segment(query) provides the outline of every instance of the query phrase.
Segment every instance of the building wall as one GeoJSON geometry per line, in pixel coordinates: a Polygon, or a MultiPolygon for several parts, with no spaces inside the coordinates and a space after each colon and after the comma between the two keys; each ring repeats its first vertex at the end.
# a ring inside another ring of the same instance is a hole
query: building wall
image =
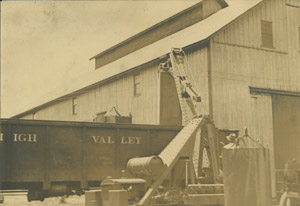
{"type": "Polygon", "coordinates": [[[34,115],[32,114],[29,114],[25,115],[22,117],[20,118],[23,119],[34,119],[34,115]]]}
{"type": "MultiPolygon", "coordinates": [[[[158,84],[159,78],[157,65],[149,64],[144,69],[139,71],[141,84],[141,95],[137,96],[134,96],[133,87],[133,76],[136,72],[109,83],[97,87],[76,96],[77,100],[77,114],[73,115],[72,112],[72,97],[37,111],[34,116],[35,119],[50,120],[82,121],[92,121],[96,114],[110,110],[114,106],[121,115],[128,116],[131,112],[133,123],[152,124],[158,124],[158,84]]],[[[32,113],[23,117],[23,119],[32,119],[32,113]]]]}
{"type": "Polygon", "coordinates": [[[297,91],[300,89],[300,72],[299,33],[296,33],[300,26],[299,16],[300,10],[295,8],[287,7],[284,0],[267,0],[248,13],[215,36],[211,42],[212,58],[212,84],[213,104],[214,118],[217,124],[224,128],[232,129],[241,128],[249,122],[251,111],[251,99],[260,97],[253,97],[249,91],[249,86],[282,90],[297,91]],[[274,49],[261,48],[260,20],[273,21],[274,49]],[[241,113],[246,115],[240,115],[241,113]]]}
{"type": "Polygon", "coordinates": [[[298,0],[287,0],[287,4],[291,6],[286,6],[287,18],[287,32],[286,30],[288,45],[289,45],[288,50],[289,73],[290,81],[293,87],[294,88],[298,88],[296,89],[300,90],[300,82],[299,84],[300,78],[300,25],[300,1],[298,0]]]}
{"type": "MultiPolygon", "coordinates": [[[[249,93],[249,86],[263,88],[267,88],[281,90],[296,91],[300,91],[300,60],[299,44],[300,9],[298,8],[287,6],[285,0],[267,0],[251,10],[229,26],[220,32],[211,40],[211,50],[212,60],[211,64],[212,78],[212,93],[213,117],[216,124],[219,128],[228,129],[239,129],[243,135],[244,126],[249,129],[249,134],[253,137],[260,140],[262,144],[270,149],[271,157],[274,157],[272,100],[271,95],[254,95],[249,93]],[[273,40],[275,48],[271,49],[261,47],[261,20],[271,21],[273,26],[273,40]]],[[[275,195],[274,186],[275,184],[274,173],[272,173],[273,189],[273,196],[275,195]]],[[[274,171],[274,159],[272,159],[271,166],[274,171]]]]}
{"type": "MultiPolygon", "coordinates": [[[[133,97],[133,75],[124,77],[107,84],[90,90],[77,96],[78,107],[78,111],[76,115],[72,115],[72,99],[70,98],[53,104],[53,105],[40,109],[33,114],[30,114],[20,117],[24,119],[39,119],[56,120],[79,121],[91,121],[97,113],[105,112],[112,107],[115,106],[122,115],[128,115],[129,111],[133,116],[133,123],[159,124],[159,114],[161,114],[159,102],[160,96],[160,89],[159,76],[157,73],[158,64],[143,69],[141,73],[142,89],[142,95],[137,97],[133,97]]],[[[145,42],[149,44],[158,38],[162,38],[168,35],[193,24],[222,9],[225,5],[221,0],[204,0],[202,8],[202,3],[195,6],[187,13],[186,12],[169,22],[165,22],[159,27],[135,40],[133,44],[126,44],[124,48],[133,46],[135,51],[138,43],[140,48],[145,42]],[[159,30],[165,30],[166,35],[159,30]],[[151,36],[150,41],[147,35],[151,36]],[[185,19],[189,19],[188,23],[185,19]],[[155,35],[158,31],[159,35],[155,35]],[[205,15],[203,12],[205,9],[205,15]]],[[[207,91],[208,87],[207,60],[207,48],[202,49],[197,49],[188,49],[187,53],[189,65],[189,75],[192,83],[202,97],[202,103],[198,105],[198,110],[202,113],[208,114],[209,100],[207,91]]],[[[99,67],[112,61],[112,59],[106,60],[100,59],[103,57],[96,57],[96,67],[99,67]]],[[[121,49],[114,57],[118,56],[121,57],[118,53],[123,50],[121,49]]]]}
{"type": "MultiPolygon", "coordinates": [[[[140,69],[120,78],[99,86],[74,97],[77,97],[77,115],[72,114],[72,97],[36,111],[34,115],[34,119],[47,120],[80,121],[92,121],[96,114],[107,111],[113,107],[115,107],[121,115],[128,116],[131,112],[133,119],[133,123],[146,124],[160,124],[160,115],[164,115],[165,118],[172,117],[173,114],[168,113],[168,111],[160,111],[160,108],[166,108],[170,104],[174,103],[174,98],[160,103],[160,91],[167,88],[161,88],[160,77],[158,70],[159,61],[151,64],[147,64],[140,69]],[[140,74],[141,88],[141,96],[133,96],[133,75],[138,73],[140,74]],[[167,104],[166,107],[160,104],[167,104]]],[[[208,103],[207,62],[207,47],[200,49],[188,49],[186,53],[188,65],[188,75],[194,87],[198,92],[202,98],[202,102],[198,106],[198,111],[202,114],[208,114],[208,103]]],[[[33,119],[33,114],[29,114],[21,118],[23,119],[33,119]]]]}
{"type": "MultiPolygon", "coordinates": [[[[200,46],[191,48],[185,49],[187,70],[186,68],[188,79],[191,83],[193,88],[198,94],[202,99],[201,103],[197,103],[196,108],[199,114],[209,114],[209,109],[208,86],[208,71],[207,73],[208,65],[208,46],[209,45],[205,44],[200,46]]],[[[161,77],[165,77],[160,80],[160,124],[164,125],[168,125],[172,124],[175,125],[182,124],[181,112],[176,89],[175,82],[170,74],[163,74],[162,72],[161,77]]],[[[192,112],[187,108],[188,115],[192,118],[192,112]]],[[[188,104],[184,105],[188,108],[188,104]]]]}
{"type": "Polygon", "coordinates": [[[199,46],[194,48],[189,49],[185,52],[187,57],[188,68],[187,73],[189,80],[192,84],[192,85],[199,94],[201,97],[201,103],[197,104],[197,111],[201,114],[209,114],[209,107],[208,78],[208,46],[200,47],[199,46]]]}

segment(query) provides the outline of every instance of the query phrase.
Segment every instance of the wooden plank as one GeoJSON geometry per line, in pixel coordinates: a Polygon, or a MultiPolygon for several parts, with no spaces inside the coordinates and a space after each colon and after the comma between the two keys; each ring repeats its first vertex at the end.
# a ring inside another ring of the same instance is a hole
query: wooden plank
{"type": "Polygon", "coordinates": [[[224,205],[224,194],[189,194],[185,200],[184,201],[185,204],[194,206],[209,205],[224,205]]]}

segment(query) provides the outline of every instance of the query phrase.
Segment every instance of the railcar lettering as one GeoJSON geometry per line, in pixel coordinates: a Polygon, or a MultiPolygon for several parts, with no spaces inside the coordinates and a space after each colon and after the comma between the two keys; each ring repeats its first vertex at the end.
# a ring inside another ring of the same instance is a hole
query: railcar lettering
{"type": "Polygon", "coordinates": [[[3,139],[3,133],[0,133],[0,142],[1,142],[5,141],[3,139]]]}
{"type": "Polygon", "coordinates": [[[113,144],[114,142],[113,138],[110,136],[105,137],[101,136],[92,136],[93,139],[95,143],[108,144],[113,144]]]}
{"type": "Polygon", "coordinates": [[[122,137],[121,140],[121,144],[141,144],[141,137],[122,137]]]}
{"type": "Polygon", "coordinates": [[[136,137],[136,142],[137,144],[141,144],[141,137],[136,137]]]}
{"type": "MultiPolygon", "coordinates": [[[[115,142],[113,137],[109,136],[92,136],[92,141],[93,139],[94,143],[105,144],[114,144],[115,142]]],[[[141,141],[142,137],[123,137],[125,136],[121,137],[121,142],[119,143],[124,144],[141,144],[141,141]]]]}
{"type": "Polygon", "coordinates": [[[13,134],[14,136],[14,142],[37,142],[37,135],[35,134],[13,134]]]}

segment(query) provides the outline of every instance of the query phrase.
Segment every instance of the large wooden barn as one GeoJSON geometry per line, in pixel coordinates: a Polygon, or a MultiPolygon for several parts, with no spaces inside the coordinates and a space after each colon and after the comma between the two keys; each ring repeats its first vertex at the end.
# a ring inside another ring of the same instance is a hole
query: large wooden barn
{"type": "MultiPolygon", "coordinates": [[[[193,85],[202,97],[202,102],[198,112],[211,115],[217,127],[221,129],[240,130],[247,127],[251,136],[259,139],[262,144],[270,149],[272,158],[271,165],[273,170],[283,168],[285,162],[294,158],[300,158],[300,0],[221,0],[203,0],[203,1],[149,28],[93,57],[97,70],[107,71],[107,75],[95,83],[79,90],[14,116],[14,118],[77,121],[90,121],[104,114],[114,106],[120,114],[127,116],[131,114],[133,123],[170,125],[181,125],[181,114],[173,78],[167,73],[159,72],[158,65],[166,60],[167,55],[172,47],[182,47],[187,55],[189,76],[193,85]]],[[[275,173],[272,173],[273,195],[275,197],[275,173]]]]}

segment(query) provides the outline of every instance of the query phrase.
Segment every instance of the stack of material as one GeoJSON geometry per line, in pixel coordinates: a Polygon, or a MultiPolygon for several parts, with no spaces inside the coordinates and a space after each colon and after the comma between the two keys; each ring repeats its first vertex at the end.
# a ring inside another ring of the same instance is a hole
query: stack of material
{"type": "Polygon", "coordinates": [[[122,123],[131,124],[132,122],[132,117],[130,116],[123,116],[119,113],[115,107],[113,107],[107,112],[106,112],[104,116],[99,116],[94,119],[95,122],[99,122],[114,123],[122,123]]]}
{"type": "Polygon", "coordinates": [[[249,138],[245,137],[235,142],[225,146],[223,150],[223,161],[224,183],[225,202],[225,206],[271,206],[271,187],[270,168],[269,151],[261,145],[256,143],[249,147],[249,138]]]}

